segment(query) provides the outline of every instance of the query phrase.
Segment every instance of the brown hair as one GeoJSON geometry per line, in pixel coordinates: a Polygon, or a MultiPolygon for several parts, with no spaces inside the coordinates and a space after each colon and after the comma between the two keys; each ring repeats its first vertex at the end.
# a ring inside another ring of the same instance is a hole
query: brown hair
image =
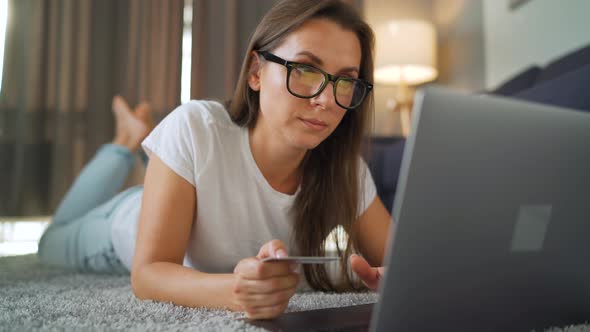
{"type": "MultiPolygon", "coordinates": [[[[335,291],[361,289],[360,285],[353,282],[348,272],[348,257],[353,250],[358,247],[358,240],[353,224],[359,215],[359,200],[363,191],[359,176],[359,158],[362,139],[366,128],[373,116],[373,102],[371,93],[357,109],[347,112],[334,132],[316,147],[308,152],[302,163],[302,175],[301,189],[295,200],[292,213],[295,219],[293,239],[301,255],[325,256],[325,241],[329,234],[336,226],[341,225],[350,237],[344,250],[337,245],[338,254],[341,258],[341,263],[343,280],[335,285],[330,279],[324,265],[303,265],[305,276],[311,287],[317,290],[335,291]]],[[[255,126],[259,110],[259,93],[249,87],[248,80],[252,58],[251,51],[270,51],[279,46],[288,35],[308,20],[318,18],[327,19],[356,34],[359,40],[362,53],[359,78],[373,82],[373,58],[374,36],[371,29],[353,8],[339,0],[286,0],[278,3],[265,15],[251,38],[241,70],[239,80],[229,108],[230,115],[236,124],[251,128],[255,126]]]]}

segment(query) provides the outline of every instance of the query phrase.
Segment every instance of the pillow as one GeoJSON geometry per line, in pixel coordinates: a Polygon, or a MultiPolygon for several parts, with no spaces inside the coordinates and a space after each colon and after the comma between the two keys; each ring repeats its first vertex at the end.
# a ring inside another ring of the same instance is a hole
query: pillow
{"type": "Polygon", "coordinates": [[[541,71],[541,68],[537,66],[532,66],[519,73],[514,77],[507,81],[506,81],[494,90],[490,92],[492,94],[505,96],[509,96],[529,88],[533,86],[537,78],[541,71]]]}
{"type": "Polygon", "coordinates": [[[590,63],[576,70],[570,72],[552,80],[541,83],[531,88],[516,94],[513,97],[524,100],[580,110],[590,112],[590,63]]]}
{"type": "Polygon", "coordinates": [[[536,80],[536,85],[546,81],[552,80],[586,65],[590,64],[590,45],[577,50],[548,64],[538,76],[536,80]]]}
{"type": "Polygon", "coordinates": [[[391,211],[396,190],[403,154],[405,143],[405,139],[396,137],[371,137],[370,146],[364,148],[364,153],[376,186],[377,192],[388,211],[391,211]]]}

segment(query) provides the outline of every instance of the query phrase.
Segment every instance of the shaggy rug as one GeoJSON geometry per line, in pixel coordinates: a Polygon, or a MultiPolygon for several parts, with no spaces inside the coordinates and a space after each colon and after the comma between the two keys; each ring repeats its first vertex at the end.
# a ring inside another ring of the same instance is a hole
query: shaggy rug
{"type": "MultiPolygon", "coordinates": [[[[128,276],[115,276],[77,273],[40,264],[36,255],[23,255],[25,256],[0,257],[0,331],[90,330],[160,331],[258,331],[262,330],[242,321],[243,314],[220,310],[181,307],[166,303],[138,300],[132,293],[128,276]]],[[[290,312],[377,302],[377,293],[347,294],[330,294],[314,292],[297,294],[293,297],[287,311],[290,312]]],[[[590,324],[549,330],[555,332],[575,332],[590,331],[590,324]]]]}

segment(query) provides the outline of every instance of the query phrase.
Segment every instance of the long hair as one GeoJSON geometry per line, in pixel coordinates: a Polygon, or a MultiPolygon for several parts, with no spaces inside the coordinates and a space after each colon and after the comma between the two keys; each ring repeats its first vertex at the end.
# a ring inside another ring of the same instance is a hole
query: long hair
{"type": "MultiPolygon", "coordinates": [[[[305,277],[312,289],[328,291],[357,290],[362,288],[358,282],[354,282],[348,272],[348,257],[358,246],[358,238],[353,225],[359,214],[359,199],[364,191],[359,176],[359,159],[361,144],[365,131],[373,116],[373,99],[371,93],[357,109],[347,111],[341,122],[331,135],[313,149],[308,151],[301,165],[302,173],[301,188],[295,200],[291,214],[294,218],[293,240],[301,255],[322,256],[326,254],[325,242],[329,234],[340,224],[348,234],[348,242],[345,248],[341,248],[336,240],[338,254],[341,258],[341,274],[343,279],[335,284],[329,277],[324,265],[303,265],[305,277]]],[[[252,36],[242,66],[237,86],[229,107],[230,115],[235,124],[254,129],[259,113],[259,92],[252,90],[248,84],[253,51],[270,51],[279,46],[288,35],[308,20],[318,18],[327,19],[356,34],[361,46],[361,59],[359,78],[373,82],[373,59],[374,37],[373,31],[353,8],[339,0],[286,0],[278,3],[265,15],[252,36]]]]}

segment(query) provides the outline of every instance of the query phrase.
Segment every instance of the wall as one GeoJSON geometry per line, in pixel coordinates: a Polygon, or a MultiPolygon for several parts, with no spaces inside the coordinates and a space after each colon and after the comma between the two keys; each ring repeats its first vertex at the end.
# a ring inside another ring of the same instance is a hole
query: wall
{"type": "Polygon", "coordinates": [[[465,91],[479,91],[485,88],[485,62],[483,20],[483,8],[481,0],[434,0],[432,7],[433,21],[437,27],[438,39],[438,60],[439,76],[437,83],[465,91]]]}
{"type": "Polygon", "coordinates": [[[544,65],[548,62],[568,52],[590,43],[590,0],[570,0],[566,1],[544,0],[531,0],[514,11],[510,11],[507,6],[507,1],[489,0],[483,0],[485,41],[486,77],[486,86],[491,89],[506,79],[532,64],[544,65]]]}

